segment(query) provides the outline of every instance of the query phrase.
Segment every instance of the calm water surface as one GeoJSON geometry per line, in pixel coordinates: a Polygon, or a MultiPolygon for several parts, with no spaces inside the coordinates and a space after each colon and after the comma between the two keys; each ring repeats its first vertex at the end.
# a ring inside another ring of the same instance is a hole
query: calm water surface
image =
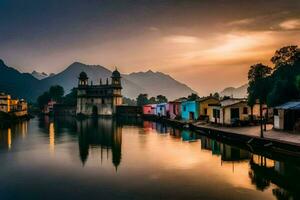
{"type": "Polygon", "coordinates": [[[0,199],[99,199],[244,199],[300,199],[300,166],[297,161],[274,160],[225,144],[195,134],[187,131],[182,131],[151,122],[117,122],[110,119],[91,119],[80,121],[73,119],[66,119],[52,120],[48,118],[36,119],[27,122],[21,123],[9,128],[0,129],[0,199]]]}

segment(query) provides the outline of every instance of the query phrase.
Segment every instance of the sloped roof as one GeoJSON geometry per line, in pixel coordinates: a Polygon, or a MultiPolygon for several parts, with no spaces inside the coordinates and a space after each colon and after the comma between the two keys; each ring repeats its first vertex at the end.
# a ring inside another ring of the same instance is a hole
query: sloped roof
{"type": "Polygon", "coordinates": [[[279,106],[275,107],[277,109],[292,110],[300,110],[300,101],[290,101],[292,102],[287,102],[279,106]]]}

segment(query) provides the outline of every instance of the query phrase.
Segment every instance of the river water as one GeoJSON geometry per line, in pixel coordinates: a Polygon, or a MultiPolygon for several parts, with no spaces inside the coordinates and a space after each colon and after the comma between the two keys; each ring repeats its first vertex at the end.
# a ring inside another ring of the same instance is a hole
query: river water
{"type": "Polygon", "coordinates": [[[300,199],[300,163],[292,159],[275,160],[234,147],[185,130],[179,130],[157,123],[145,121],[117,121],[110,119],[90,119],[79,121],[72,118],[55,119],[46,118],[36,118],[28,122],[20,123],[8,128],[0,129],[0,199],[49,199],[53,200],[60,199],[223,199],[300,199]]]}

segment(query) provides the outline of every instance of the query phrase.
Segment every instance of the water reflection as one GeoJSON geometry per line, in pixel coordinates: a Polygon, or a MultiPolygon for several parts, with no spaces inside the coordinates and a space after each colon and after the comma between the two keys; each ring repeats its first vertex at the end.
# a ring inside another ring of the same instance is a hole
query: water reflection
{"type": "Polygon", "coordinates": [[[19,139],[25,139],[28,129],[28,123],[29,122],[26,121],[18,123],[11,127],[5,128],[0,129],[0,149],[5,150],[11,150],[13,147],[15,141],[19,139]]]}
{"type": "Polygon", "coordinates": [[[98,148],[101,150],[100,153],[101,163],[105,154],[108,160],[111,154],[111,159],[113,164],[117,171],[117,169],[121,162],[122,131],[121,127],[117,125],[115,120],[102,118],[103,119],[90,119],[79,121],[77,121],[77,128],[79,136],[78,135],[79,150],[79,154],[83,165],[85,164],[88,158],[91,148],[98,148]]]}
{"type": "MultiPolygon", "coordinates": [[[[178,129],[162,124],[146,121],[128,119],[124,120],[115,120],[107,118],[79,120],[72,118],[54,118],[45,117],[29,122],[25,122],[0,130],[0,152],[7,156],[0,157],[1,163],[8,163],[5,169],[2,164],[0,175],[13,173],[9,170],[19,170],[24,174],[32,173],[31,177],[37,173],[42,173],[39,169],[43,167],[53,173],[47,177],[47,173],[43,175],[51,181],[55,174],[58,182],[67,180],[58,178],[68,175],[71,181],[75,176],[80,180],[85,180],[85,184],[91,181],[90,189],[94,187],[101,181],[102,185],[111,184],[109,190],[115,193],[121,189],[129,197],[135,197],[136,192],[140,190],[142,195],[146,193],[156,193],[160,197],[163,186],[166,194],[168,189],[170,196],[174,189],[181,192],[181,197],[192,195],[199,190],[199,194],[207,192],[211,195],[217,195],[215,199],[222,199],[225,191],[235,192],[236,199],[250,199],[244,194],[251,194],[258,199],[264,197],[280,199],[300,199],[300,166],[298,161],[282,158],[278,158],[274,155],[264,156],[200,135],[190,131],[178,129]],[[222,194],[213,194],[209,193],[217,184],[222,194]],[[131,186],[128,188],[128,178],[132,179],[131,186]],[[27,169],[34,168],[35,164],[37,169],[28,172],[27,169]],[[21,160],[25,163],[22,169],[21,160]],[[53,169],[58,166],[57,171],[53,169]],[[37,163],[47,163],[38,165],[37,163]],[[110,165],[105,165],[107,161],[110,165]],[[136,187],[131,190],[130,187],[136,187]],[[103,170],[99,170],[101,166],[103,170]],[[124,190],[128,190],[127,194],[124,190]]],[[[11,191],[16,191],[13,184],[11,191]]],[[[77,186],[79,186],[83,182],[79,181],[77,186]]]]}

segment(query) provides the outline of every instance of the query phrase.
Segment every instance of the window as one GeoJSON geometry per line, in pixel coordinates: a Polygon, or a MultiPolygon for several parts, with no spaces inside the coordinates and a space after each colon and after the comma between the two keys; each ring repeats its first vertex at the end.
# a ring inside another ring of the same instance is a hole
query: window
{"type": "Polygon", "coordinates": [[[183,106],[183,111],[186,111],[186,106],[183,106]]]}
{"type": "Polygon", "coordinates": [[[248,114],[248,109],[249,108],[245,107],[243,109],[243,114],[248,114]]]}
{"type": "Polygon", "coordinates": [[[278,116],[278,109],[274,109],[274,115],[278,116]]]}
{"type": "Polygon", "coordinates": [[[204,114],[207,115],[207,108],[204,109],[204,114]]]}

